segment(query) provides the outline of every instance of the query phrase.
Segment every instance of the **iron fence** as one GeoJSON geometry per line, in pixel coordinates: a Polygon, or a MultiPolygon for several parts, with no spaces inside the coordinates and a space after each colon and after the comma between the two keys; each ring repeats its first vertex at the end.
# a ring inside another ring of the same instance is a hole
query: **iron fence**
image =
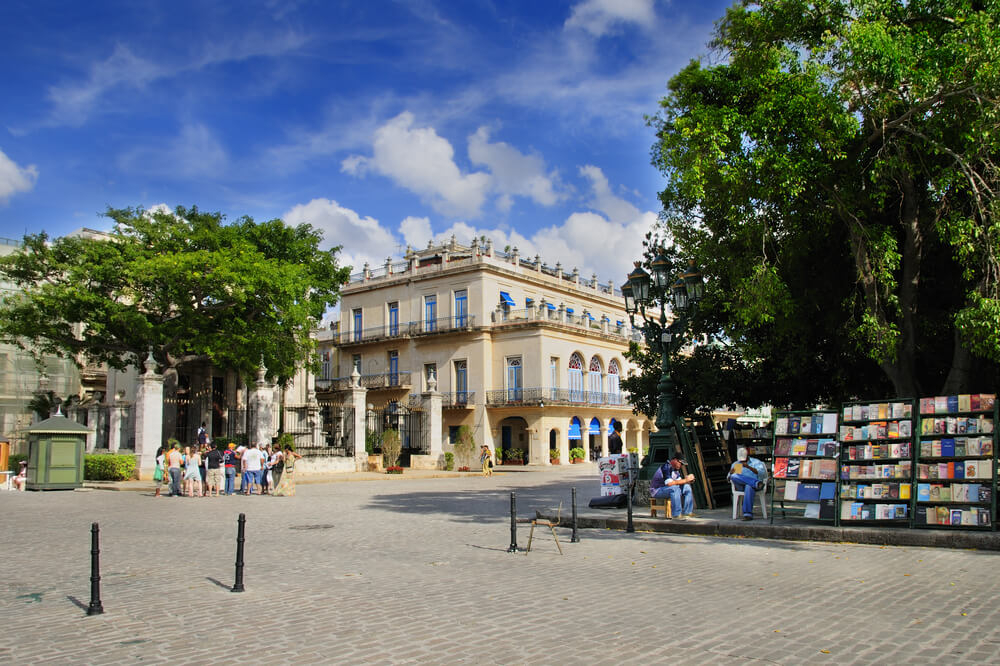
{"type": "Polygon", "coordinates": [[[428,446],[422,428],[424,416],[424,412],[419,409],[392,402],[382,408],[366,410],[366,438],[371,435],[376,442],[380,442],[386,430],[394,430],[399,433],[402,447],[399,464],[403,466],[409,466],[411,455],[428,453],[428,446]]]}

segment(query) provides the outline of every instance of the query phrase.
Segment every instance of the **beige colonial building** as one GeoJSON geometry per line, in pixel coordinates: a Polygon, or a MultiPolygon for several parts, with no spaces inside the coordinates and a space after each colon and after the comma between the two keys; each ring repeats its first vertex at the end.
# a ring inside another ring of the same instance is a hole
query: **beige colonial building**
{"type": "Polygon", "coordinates": [[[354,369],[361,375],[361,385],[368,389],[369,403],[403,405],[434,388],[443,395],[442,440],[450,441],[461,424],[472,427],[476,442],[496,449],[525,451],[530,464],[548,465],[550,448],[559,449],[561,462],[569,462],[568,449],[579,446],[589,453],[607,453],[607,437],[615,420],[621,422],[626,447],[646,449],[653,419],[634,415],[619,384],[632,370],[625,357],[632,334],[620,292],[612,282],[602,283],[556,267],[544,266],[539,257],[521,258],[516,248],[509,253],[494,250],[491,242],[461,246],[452,238],[450,243],[407,252],[403,261],[372,268],[367,265],[342,289],[341,314],[328,341],[337,353],[320,353],[330,370],[317,381],[317,390],[345,388],[354,369]]]}

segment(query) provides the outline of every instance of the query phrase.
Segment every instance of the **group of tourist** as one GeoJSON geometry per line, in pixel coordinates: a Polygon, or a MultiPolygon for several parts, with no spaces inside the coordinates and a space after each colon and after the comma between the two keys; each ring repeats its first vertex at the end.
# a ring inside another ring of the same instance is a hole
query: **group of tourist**
{"type": "Polygon", "coordinates": [[[255,443],[237,447],[234,442],[224,446],[212,446],[203,430],[199,429],[199,443],[183,448],[175,439],[169,447],[161,447],[157,453],[154,477],[156,483],[155,496],[160,497],[163,485],[169,486],[168,496],[208,497],[232,494],[290,496],[295,494],[294,462],[302,457],[289,446],[281,447],[269,445],[262,448],[255,443]],[[237,476],[241,485],[236,489],[237,476]]]}

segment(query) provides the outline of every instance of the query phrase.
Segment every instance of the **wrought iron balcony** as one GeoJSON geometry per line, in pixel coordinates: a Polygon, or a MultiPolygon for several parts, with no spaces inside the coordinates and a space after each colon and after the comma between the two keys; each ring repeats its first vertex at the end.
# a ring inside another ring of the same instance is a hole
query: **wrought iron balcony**
{"type": "Polygon", "coordinates": [[[475,325],[475,317],[472,313],[460,316],[444,317],[419,321],[404,322],[396,324],[390,324],[350,331],[343,331],[333,335],[334,343],[339,346],[372,342],[380,340],[410,337],[418,335],[441,333],[472,329],[475,325]]]}
{"type": "MultiPolygon", "coordinates": [[[[442,409],[468,409],[474,407],[475,401],[475,392],[467,391],[469,392],[462,392],[442,393],[442,409]]],[[[423,403],[423,399],[421,395],[417,394],[410,394],[408,404],[412,407],[420,407],[423,403]]]]}
{"type": "Polygon", "coordinates": [[[486,406],[514,406],[521,405],[530,406],[563,405],[621,406],[628,403],[623,393],[608,393],[556,388],[533,387],[512,389],[492,390],[486,392],[486,406]]]}
{"type": "MultiPolygon", "coordinates": [[[[359,382],[361,388],[371,389],[386,389],[407,388],[411,386],[411,373],[407,371],[401,371],[364,375],[360,375],[359,382]]],[[[340,377],[328,380],[329,390],[345,390],[351,387],[351,377],[340,377]]]]}

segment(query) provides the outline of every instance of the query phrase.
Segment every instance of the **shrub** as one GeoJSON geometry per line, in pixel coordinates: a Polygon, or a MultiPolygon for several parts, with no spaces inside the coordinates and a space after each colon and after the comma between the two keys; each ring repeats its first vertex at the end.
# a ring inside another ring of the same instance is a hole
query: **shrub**
{"type": "Polygon", "coordinates": [[[464,466],[471,466],[475,447],[475,442],[471,428],[467,425],[463,425],[458,428],[456,440],[454,444],[455,453],[460,463],[464,466]]]}
{"type": "Polygon", "coordinates": [[[560,460],[560,454],[559,449],[555,448],[551,448],[549,457],[551,461],[556,461],[560,460]]]}
{"type": "Polygon", "coordinates": [[[583,460],[585,457],[585,452],[583,448],[579,447],[575,447],[569,450],[569,456],[571,460],[583,460]]]}
{"type": "Polygon", "coordinates": [[[282,433],[277,437],[276,445],[283,450],[288,445],[294,452],[295,446],[294,436],[290,433],[282,433]]]}
{"type": "Polygon", "coordinates": [[[365,438],[365,449],[367,455],[375,455],[380,452],[381,446],[381,433],[374,431],[367,431],[365,438]]]}
{"type": "Polygon", "coordinates": [[[452,452],[444,452],[445,462],[445,470],[450,471],[454,469],[455,457],[452,452]]]}
{"type": "Polygon", "coordinates": [[[392,466],[388,466],[385,471],[386,474],[402,474],[404,469],[400,466],[394,465],[392,466]]]}
{"type": "Polygon", "coordinates": [[[20,462],[27,459],[28,456],[25,454],[10,454],[8,462],[8,470],[16,473],[20,471],[20,462]]]}
{"type": "Polygon", "coordinates": [[[398,431],[393,429],[388,429],[383,432],[381,445],[383,457],[386,467],[392,467],[397,465],[402,448],[400,436],[398,431]]]}
{"type": "Polygon", "coordinates": [[[136,458],[132,455],[104,454],[90,454],[84,456],[84,479],[92,480],[122,481],[132,479],[135,471],[136,463],[136,458]]]}
{"type": "Polygon", "coordinates": [[[516,448],[507,449],[505,454],[506,458],[505,459],[509,461],[516,461],[523,462],[524,458],[524,451],[520,449],[516,448]]]}

